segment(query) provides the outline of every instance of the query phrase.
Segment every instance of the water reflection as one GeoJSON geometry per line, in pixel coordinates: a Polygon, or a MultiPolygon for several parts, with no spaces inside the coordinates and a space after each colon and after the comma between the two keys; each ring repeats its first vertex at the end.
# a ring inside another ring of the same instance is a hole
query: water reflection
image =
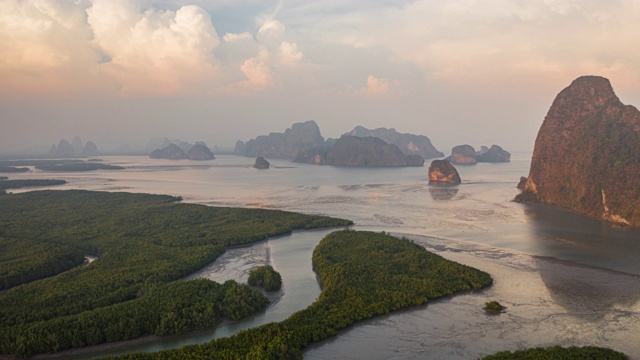
{"type": "Polygon", "coordinates": [[[539,257],[532,257],[538,267],[538,272],[553,301],[566,310],[567,314],[594,322],[603,320],[617,312],[628,312],[636,308],[640,301],[640,276],[616,272],[611,270],[599,269],[556,260],[552,260],[539,257]]]}
{"type": "Polygon", "coordinates": [[[555,258],[574,261],[580,263],[598,267],[611,269],[640,275],[640,264],[637,260],[640,255],[640,229],[636,229],[625,226],[613,224],[595,219],[564,209],[541,204],[524,204],[527,222],[530,226],[529,240],[539,249],[536,253],[555,258]]]}
{"type": "Polygon", "coordinates": [[[433,200],[436,201],[451,200],[458,193],[459,189],[457,188],[444,188],[440,187],[438,188],[434,188],[430,187],[428,190],[433,200]]]}

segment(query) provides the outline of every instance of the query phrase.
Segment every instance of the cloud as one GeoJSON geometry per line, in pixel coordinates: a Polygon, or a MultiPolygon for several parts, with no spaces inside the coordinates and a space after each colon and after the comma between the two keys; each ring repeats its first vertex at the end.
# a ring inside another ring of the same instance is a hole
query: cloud
{"type": "Polygon", "coordinates": [[[0,76],[3,80],[0,84],[0,93],[12,96],[24,93],[33,94],[60,94],[79,88],[87,88],[87,78],[88,64],[97,61],[98,54],[86,44],[91,35],[85,25],[85,19],[83,11],[72,4],[62,3],[54,1],[13,1],[9,0],[0,2],[0,76]]]}
{"type": "Polygon", "coordinates": [[[240,70],[245,78],[243,79],[219,88],[215,91],[222,94],[237,95],[247,95],[251,93],[268,89],[274,86],[273,74],[271,68],[268,63],[270,56],[268,51],[264,46],[260,46],[259,54],[256,56],[245,60],[240,66],[240,70]]]}
{"type": "Polygon", "coordinates": [[[367,85],[364,87],[357,90],[355,93],[368,96],[375,96],[390,95],[396,92],[399,87],[397,80],[392,83],[390,83],[388,79],[382,78],[378,78],[370,74],[367,78],[367,85]]]}
{"type": "Polygon", "coordinates": [[[175,11],[149,9],[143,12],[136,4],[123,0],[95,0],[92,6],[86,10],[88,17],[88,23],[94,35],[94,44],[110,60],[99,65],[99,69],[117,80],[124,95],[189,93],[196,92],[215,78],[219,70],[217,61],[213,55],[213,50],[219,45],[220,41],[208,14],[202,9],[196,6],[184,6],[175,11]]]}
{"type": "Polygon", "coordinates": [[[279,64],[286,66],[293,66],[300,63],[304,57],[302,53],[298,49],[296,44],[284,41],[280,44],[278,53],[279,59],[279,64]]]}

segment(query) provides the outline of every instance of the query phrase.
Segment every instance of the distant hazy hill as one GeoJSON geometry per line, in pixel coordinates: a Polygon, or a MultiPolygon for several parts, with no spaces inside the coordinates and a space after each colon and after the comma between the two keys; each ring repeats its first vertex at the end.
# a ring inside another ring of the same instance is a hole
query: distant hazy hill
{"type": "Polygon", "coordinates": [[[323,165],[370,167],[403,166],[422,166],[424,162],[423,158],[417,155],[406,155],[399,148],[394,145],[388,144],[379,138],[371,137],[359,137],[346,135],[338,139],[332,147],[325,146],[321,146],[300,152],[294,162],[318,164],[323,165]]]}
{"type": "Polygon", "coordinates": [[[595,76],[585,76],[579,78],[557,95],[539,131],[536,141],[529,176],[522,193],[516,199],[522,201],[535,201],[567,208],[598,218],[640,227],[640,113],[635,107],[621,103],[607,79],[595,76]]]}
{"type": "Polygon", "coordinates": [[[373,137],[381,139],[387,143],[396,146],[404,153],[408,155],[418,155],[425,159],[442,157],[445,155],[436,149],[432,144],[429,138],[425,136],[398,132],[394,129],[380,128],[371,130],[357,125],[353,130],[345,134],[346,135],[361,137],[373,137]]]}
{"type": "Polygon", "coordinates": [[[93,141],[88,141],[84,146],[80,137],[76,136],[71,143],[64,139],[60,140],[57,146],[55,144],[51,147],[47,156],[51,157],[60,158],[82,157],[86,157],[99,156],[100,154],[96,145],[93,141]]]}
{"type": "Polygon", "coordinates": [[[253,157],[257,157],[290,159],[294,159],[299,152],[318,146],[324,145],[324,139],[321,135],[318,125],[313,120],[304,122],[293,124],[291,128],[286,129],[284,133],[271,133],[268,135],[259,136],[246,142],[238,141],[235,148],[234,153],[238,155],[253,157]]]}

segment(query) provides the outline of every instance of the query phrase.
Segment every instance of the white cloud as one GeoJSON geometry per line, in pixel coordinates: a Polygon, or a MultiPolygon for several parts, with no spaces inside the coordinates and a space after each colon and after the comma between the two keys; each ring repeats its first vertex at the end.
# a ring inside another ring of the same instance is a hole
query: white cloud
{"type": "Polygon", "coordinates": [[[287,66],[293,66],[300,63],[303,59],[303,55],[298,49],[296,44],[285,41],[283,41],[280,45],[278,54],[279,58],[279,64],[287,66]]]}
{"type": "Polygon", "coordinates": [[[370,74],[367,78],[367,82],[366,86],[359,89],[355,93],[368,96],[377,96],[390,95],[396,93],[399,89],[399,85],[397,79],[391,84],[388,79],[382,78],[378,78],[370,74]]]}
{"type": "Polygon", "coordinates": [[[10,1],[0,1],[0,76],[3,80],[0,84],[0,92],[13,95],[23,92],[47,94],[54,93],[64,93],[78,87],[83,88],[88,81],[86,74],[88,64],[97,60],[97,54],[86,44],[91,35],[86,28],[83,10],[71,4],[61,3],[53,1],[10,1]]]}
{"type": "Polygon", "coordinates": [[[95,0],[91,7],[87,9],[88,22],[95,36],[95,46],[111,59],[100,65],[100,69],[116,79],[121,84],[123,93],[135,95],[146,94],[167,94],[197,91],[201,87],[214,80],[218,70],[218,64],[212,53],[220,41],[207,13],[197,6],[183,6],[175,12],[171,11],[149,9],[143,12],[134,4],[125,0],[95,0]]]}
{"type": "Polygon", "coordinates": [[[260,46],[260,50],[258,55],[244,61],[240,66],[240,70],[245,78],[223,87],[216,90],[220,93],[234,95],[244,95],[268,89],[274,86],[273,74],[271,68],[268,63],[270,56],[268,51],[264,46],[260,46]]]}
{"type": "Polygon", "coordinates": [[[227,33],[223,36],[223,40],[226,42],[231,43],[245,41],[253,41],[253,37],[250,33],[246,32],[242,32],[244,33],[227,33]]]}

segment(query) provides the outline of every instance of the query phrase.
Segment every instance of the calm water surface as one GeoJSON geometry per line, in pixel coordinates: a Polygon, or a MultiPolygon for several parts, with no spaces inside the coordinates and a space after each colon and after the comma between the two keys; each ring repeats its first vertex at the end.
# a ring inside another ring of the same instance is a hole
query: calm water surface
{"type": "MultiPolygon", "coordinates": [[[[388,359],[424,358],[469,359],[500,350],[535,346],[596,344],[624,351],[633,358],[640,358],[640,303],[640,231],[599,222],[568,211],[545,206],[517,204],[511,201],[518,191],[515,186],[520,176],[528,174],[530,154],[514,154],[511,163],[457,166],[464,183],[455,187],[434,188],[427,185],[427,167],[358,169],[296,164],[282,160],[270,160],[272,168],[267,170],[252,169],[253,158],[222,156],[210,162],[154,160],[143,157],[104,157],[106,163],[125,166],[127,170],[84,173],[58,173],[34,171],[11,178],[64,178],[70,183],[56,188],[157,193],[183,196],[185,202],[213,205],[269,208],[350,218],[358,229],[392,232],[405,235],[448,258],[488,271],[495,278],[495,285],[484,291],[436,301],[431,304],[363,322],[344,331],[338,336],[314,345],[305,352],[305,358],[388,359]],[[496,299],[508,307],[506,313],[490,317],[481,310],[483,302],[496,299]]],[[[319,292],[311,266],[311,251],[324,232],[301,232],[241,249],[234,249],[195,276],[206,276],[218,281],[232,278],[243,282],[250,267],[270,262],[284,277],[285,291],[271,296],[274,302],[265,313],[241,323],[228,324],[220,329],[174,338],[157,340],[116,351],[150,351],[204,341],[265,322],[280,320],[311,303],[319,292]]]]}

